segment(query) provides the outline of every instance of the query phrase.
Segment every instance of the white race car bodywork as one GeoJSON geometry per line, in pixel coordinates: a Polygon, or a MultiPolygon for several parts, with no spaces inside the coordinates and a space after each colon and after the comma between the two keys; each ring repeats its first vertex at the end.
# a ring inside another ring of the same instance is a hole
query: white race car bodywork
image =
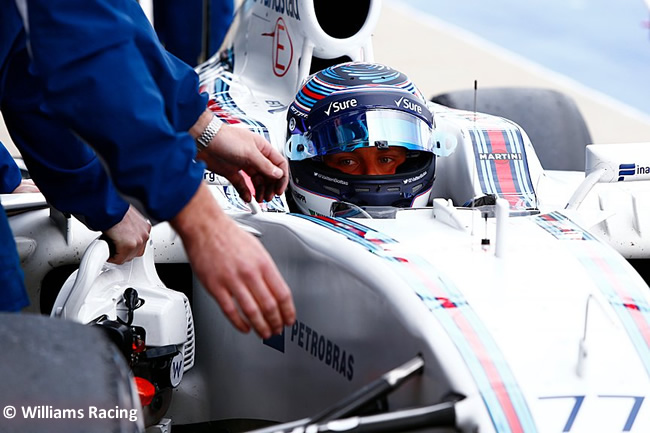
{"type": "MultiPolygon", "coordinates": [[[[587,173],[544,171],[524,130],[506,119],[433,105],[438,128],[456,138],[456,146],[449,156],[438,158],[432,208],[401,210],[388,219],[347,219],[289,214],[284,196],[262,206],[263,212],[252,212],[223,179],[206,172],[216,198],[240,225],[260,238],[292,290],[298,315],[295,326],[266,341],[236,332],[198,282],[193,282],[192,310],[196,341],[195,356],[175,394],[168,415],[176,425],[238,419],[281,422],[310,416],[419,354],[425,362],[423,372],[387,398],[388,411],[449,401],[456,402],[456,424],[447,430],[493,432],[650,432],[650,289],[625,258],[648,258],[650,253],[648,176],[636,170],[650,165],[650,145],[590,147],[587,173]],[[490,193],[499,198],[494,207],[463,207],[465,203],[490,193]],[[623,182],[619,182],[621,164],[636,165],[623,182]]],[[[339,39],[326,35],[311,0],[244,1],[224,51],[199,68],[202,88],[210,94],[213,111],[223,120],[252,129],[283,150],[286,131],[286,110],[301,82],[307,75],[312,54],[324,59],[345,56],[353,60],[373,60],[370,38],[381,4],[372,0],[354,35],[339,39]]],[[[61,265],[76,263],[95,236],[74,219],[51,219],[46,209],[10,217],[35,306],[45,273],[61,265]]],[[[152,230],[156,263],[187,263],[180,240],[165,223],[152,230]]],[[[105,290],[107,281],[95,284],[87,293],[105,290]]],[[[187,330],[189,317],[182,316],[175,325],[187,330]]]]}

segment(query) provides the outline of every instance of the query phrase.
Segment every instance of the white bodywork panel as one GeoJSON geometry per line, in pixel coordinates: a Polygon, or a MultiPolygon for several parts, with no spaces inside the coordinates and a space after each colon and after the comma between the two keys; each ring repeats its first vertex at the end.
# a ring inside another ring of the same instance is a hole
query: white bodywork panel
{"type": "MultiPolygon", "coordinates": [[[[192,311],[196,335],[196,361],[175,392],[169,416],[179,425],[227,419],[286,421],[312,415],[420,353],[425,360],[424,372],[388,398],[390,410],[461,399],[456,406],[459,430],[470,432],[650,432],[650,289],[625,258],[649,258],[650,180],[632,182],[581,173],[544,171],[524,130],[507,119],[433,105],[437,128],[457,137],[458,146],[452,155],[438,159],[433,204],[429,208],[398,211],[395,218],[350,220],[289,214],[285,196],[262,205],[262,212],[252,213],[223,178],[205,173],[216,199],[237,222],[261,240],[291,288],[298,313],[296,325],[268,341],[236,332],[198,282],[194,282],[192,311]],[[467,201],[492,193],[499,199],[495,208],[464,206],[467,201]]],[[[348,55],[352,60],[372,59],[371,34],[381,2],[370,1],[367,16],[355,35],[343,40],[330,37],[321,29],[311,0],[263,1],[244,1],[224,51],[198,68],[202,88],[210,94],[212,108],[221,119],[263,135],[281,151],[284,147],[287,107],[309,70],[312,54],[325,59],[348,55]]],[[[50,218],[48,210],[38,210],[10,217],[33,300],[37,299],[44,274],[60,265],[77,263],[95,236],[74,219],[50,218]]],[[[594,150],[599,159],[587,169],[596,172],[599,163],[619,171],[617,164],[649,165],[650,142],[627,149],[616,143],[594,150]]],[[[147,258],[158,263],[187,263],[181,241],[165,223],[152,229],[154,253],[147,258]]],[[[179,331],[166,329],[162,310],[159,325],[153,316],[150,323],[171,336],[179,331]]]]}

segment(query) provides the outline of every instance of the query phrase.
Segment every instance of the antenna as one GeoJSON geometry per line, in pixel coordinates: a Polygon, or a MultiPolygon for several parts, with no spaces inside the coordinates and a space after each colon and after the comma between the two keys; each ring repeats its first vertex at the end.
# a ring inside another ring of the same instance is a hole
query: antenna
{"type": "Polygon", "coordinates": [[[474,98],[473,105],[474,119],[474,123],[476,119],[477,107],[477,90],[478,88],[477,81],[475,78],[474,83],[474,98]]]}
{"type": "Polygon", "coordinates": [[[585,362],[588,354],[587,343],[588,320],[589,316],[589,304],[594,295],[589,294],[586,302],[584,320],[583,335],[579,342],[579,351],[576,369],[576,373],[578,377],[584,377],[585,371],[585,362]]]}
{"type": "MultiPolygon", "coordinates": [[[[475,78],[474,83],[474,92],[473,115],[473,128],[476,132],[476,119],[477,97],[477,81],[475,78]]],[[[472,192],[471,205],[472,215],[474,215],[475,201],[474,193],[475,191],[475,174],[473,171],[471,174],[471,184],[472,192]]],[[[475,235],[474,234],[474,217],[472,216],[471,222],[472,220],[471,236],[475,235]]],[[[475,159],[473,163],[476,168],[476,173],[478,170],[478,166],[477,168],[475,159]]]]}

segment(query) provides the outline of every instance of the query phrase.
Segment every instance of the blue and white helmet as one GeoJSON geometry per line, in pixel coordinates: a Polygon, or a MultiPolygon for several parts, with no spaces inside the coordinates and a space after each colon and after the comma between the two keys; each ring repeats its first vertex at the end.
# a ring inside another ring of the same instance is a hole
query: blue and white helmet
{"type": "Polygon", "coordinates": [[[360,206],[385,206],[406,207],[427,206],[434,179],[436,142],[433,116],[423,95],[403,73],[381,64],[351,62],[329,67],[309,77],[296,96],[288,111],[288,128],[285,154],[289,161],[291,194],[299,210],[305,214],[330,215],[331,204],[339,201],[348,202],[360,206]],[[381,149],[393,146],[406,148],[406,161],[398,167],[394,175],[351,175],[330,167],[323,162],[323,157],[341,152],[351,152],[358,148],[375,146],[381,149]]]}

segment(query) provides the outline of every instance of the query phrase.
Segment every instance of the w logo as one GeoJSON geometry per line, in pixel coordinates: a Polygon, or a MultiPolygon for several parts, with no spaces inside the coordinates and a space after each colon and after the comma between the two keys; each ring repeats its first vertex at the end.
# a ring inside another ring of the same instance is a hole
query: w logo
{"type": "Polygon", "coordinates": [[[636,165],[634,164],[620,164],[619,167],[619,174],[618,181],[623,181],[625,180],[625,176],[631,176],[635,175],[635,169],[636,165]]]}
{"type": "Polygon", "coordinates": [[[181,381],[183,376],[184,370],[184,363],[183,354],[182,352],[173,357],[170,364],[170,382],[172,387],[176,387],[181,381]]]}

